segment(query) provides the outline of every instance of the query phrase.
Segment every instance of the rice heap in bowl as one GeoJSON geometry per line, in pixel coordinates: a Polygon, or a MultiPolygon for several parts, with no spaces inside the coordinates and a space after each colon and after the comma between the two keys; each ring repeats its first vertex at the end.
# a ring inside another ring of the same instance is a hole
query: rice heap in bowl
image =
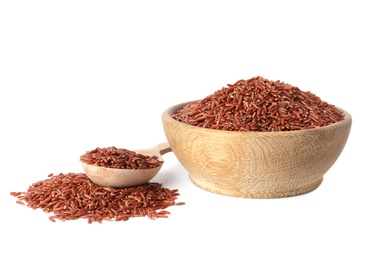
{"type": "Polygon", "coordinates": [[[262,132],[289,131],[316,128],[332,124],[344,119],[344,114],[333,105],[321,100],[320,98],[309,91],[303,91],[296,87],[280,81],[272,81],[259,76],[246,80],[240,80],[233,84],[228,85],[201,100],[194,101],[188,104],[171,116],[181,122],[196,126],[207,128],[232,131],[262,132]]]}

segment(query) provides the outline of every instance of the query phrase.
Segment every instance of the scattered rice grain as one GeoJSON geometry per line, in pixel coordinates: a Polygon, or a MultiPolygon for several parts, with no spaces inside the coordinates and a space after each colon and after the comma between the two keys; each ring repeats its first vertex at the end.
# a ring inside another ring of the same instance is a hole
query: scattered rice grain
{"type": "Polygon", "coordinates": [[[33,209],[41,209],[45,212],[54,214],[49,216],[49,220],[53,222],[57,220],[63,221],[70,220],[75,220],[81,218],[87,219],[88,223],[96,222],[101,223],[105,220],[125,221],[131,218],[148,216],[151,219],[166,218],[169,213],[165,209],[171,206],[178,205],[184,205],[184,202],[176,202],[178,196],[180,195],[177,189],[172,190],[163,187],[161,183],[148,183],[133,187],[116,189],[109,187],[102,187],[95,184],[83,173],[71,173],[65,174],[61,173],[56,175],[50,174],[48,179],[37,182],[29,186],[27,192],[10,192],[11,195],[17,198],[17,204],[25,205],[33,209]]]}

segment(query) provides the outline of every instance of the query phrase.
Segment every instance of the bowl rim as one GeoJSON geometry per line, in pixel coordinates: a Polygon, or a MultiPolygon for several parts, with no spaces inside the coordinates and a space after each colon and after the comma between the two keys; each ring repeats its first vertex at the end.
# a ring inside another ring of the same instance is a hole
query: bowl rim
{"type": "Polygon", "coordinates": [[[162,114],[163,119],[183,125],[191,129],[196,129],[211,133],[221,133],[231,135],[239,134],[252,135],[292,135],[290,136],[306,133],[322,131],[327,131],[332,129],[341,127],[345,125],[352,125],[352,117],[349,112],[337,106],[335,106],[337,109],[344,113],[344,119],[340,121],[324,126],[315,128],[287,131],[261,132],[263,131],[251,131],[247,132],[241,131],[232,131],[220,129],[214,129],[196,126],[184,123],[177,120],[171,117],[172,114],[177,111],[181,108],[190,103],[199,100],[194,100],[190,101],[184,102],[166,108],[162,114]]]}

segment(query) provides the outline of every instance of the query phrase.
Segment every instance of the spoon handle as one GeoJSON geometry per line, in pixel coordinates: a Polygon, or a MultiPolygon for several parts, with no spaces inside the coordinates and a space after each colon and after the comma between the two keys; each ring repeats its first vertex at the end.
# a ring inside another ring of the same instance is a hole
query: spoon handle
{"type": "Polygon", "coordinates": [[[156,150],[162,155],[168,152],[171,152],[172,150],[168,142],[163,142],[165,143],[161,143],[155,147],[155,151],[156,150]]]}

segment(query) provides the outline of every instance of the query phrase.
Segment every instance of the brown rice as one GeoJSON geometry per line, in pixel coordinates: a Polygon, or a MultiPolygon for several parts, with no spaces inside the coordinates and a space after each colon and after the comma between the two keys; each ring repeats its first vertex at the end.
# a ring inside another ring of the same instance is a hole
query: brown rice
{"type": "Polygon", "coordinates": [[[246,80],[240,80],[233,84],[228,85],[201,100],[194,101],[188,104],[172,115],[172,118],[184,123],[205,128],[234,131],[261,131],[265,132],[282,131],[289,131],[315,128],[324,126],[335,123],[344,119],[344,114],[334,106],[322,100],[317,96],[308,91],[302,91],[297,87],[285,83],[280,81],[272,81],[259,76],[246,80]]]}
{"type": "Polygon", "coordinates": [[[129,169],[149,169],[157,167],[162,165],[164,163],[156,156],[149,156],[141,154],[122,148],[117,148],[114,146],[110,146],[112,147],[100,148],[98,147],[92,150],[88,151],[84,154],[80,156],[80,161],[88,164],[110,168],[129,169]]]}

